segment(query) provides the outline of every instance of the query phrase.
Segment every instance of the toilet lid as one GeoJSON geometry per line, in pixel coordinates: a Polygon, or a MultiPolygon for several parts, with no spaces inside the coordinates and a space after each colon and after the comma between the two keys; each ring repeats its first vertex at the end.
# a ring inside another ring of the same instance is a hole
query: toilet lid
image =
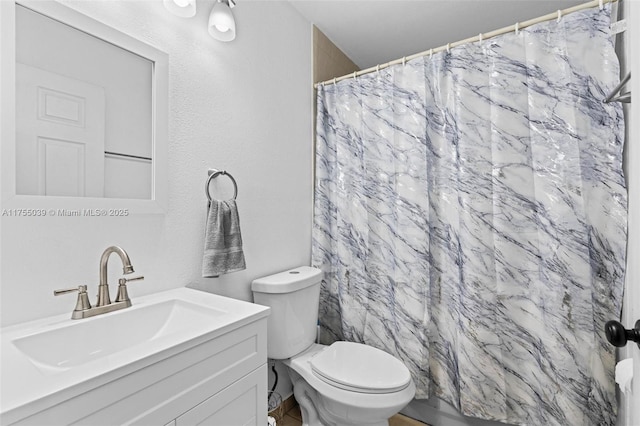
{"type": "Polygon", "coordinates": [[[399,391],[407,387],[411,380],[410,372],[402,362],[384,351],[366,345],[350,342],[335,342],[315,356],[310,361],[311,368],[316,376],[327,383],[342,389],[365,393],[387,393],[399,391]]]}

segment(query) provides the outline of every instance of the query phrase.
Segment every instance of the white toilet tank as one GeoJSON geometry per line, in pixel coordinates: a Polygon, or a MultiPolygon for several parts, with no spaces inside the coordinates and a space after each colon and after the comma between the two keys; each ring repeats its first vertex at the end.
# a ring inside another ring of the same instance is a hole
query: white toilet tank
{"type": "Polygon", "coordinates": [[[251,287],[254,295],[254,302],[272,308],[268,320],[268,357],[272,359],[286,359],[301,352],[313,344],[316,338],[319,301],[320,285],[322,278],[322,271],[316,268],[304,266],[254,280],[251,287]]]}

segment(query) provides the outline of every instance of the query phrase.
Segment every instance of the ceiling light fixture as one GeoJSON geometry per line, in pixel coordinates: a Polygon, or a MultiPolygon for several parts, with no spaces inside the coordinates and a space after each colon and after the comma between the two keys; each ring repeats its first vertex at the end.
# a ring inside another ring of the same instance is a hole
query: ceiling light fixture
{"type": "Polygon", "coordinates": [[[170,12],[176,16],[185,17],[191,17],[195,16],[196,12],[196,0],[163,0],[164,7],[170,12]]]}
{"type": "Polygon", "coordinates": [[[217,0],[210,14],[208,24],[208,31],[211,36],[218,40],[226,42],[234,40],[236,35],[236,31],[235,20],[231,11],[235,4],[234,0],[217,0]]]}

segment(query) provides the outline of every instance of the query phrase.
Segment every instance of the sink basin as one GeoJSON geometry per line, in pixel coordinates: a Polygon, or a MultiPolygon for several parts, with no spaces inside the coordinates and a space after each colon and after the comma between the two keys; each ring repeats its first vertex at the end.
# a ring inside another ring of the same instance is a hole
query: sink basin
{"type": "Polygon", "coordinates": [[[268,316],[270,308],[189,288],[179,288],[133,299],[132,307],[84,319],[72,320],[69,313],[41,319],[0,329],[0,371],[2,378],[0,393],[0,423],[8,424],[81,395],[182,353],[195,348],[245,325],[268,316]]]}
{"type": "Polygon", "coordinates": [[[225,314],[225,311],[200,306],[189,302],[178,300],[171,300],[144,306],[137,309],[128,309],[83,320],[73,321],[62,327],[51,329],[15,339],[12,343],[43,372],[49,374],[61,369],[68,369],[140,345],[144,345],[153,340],[170,336],[176,333],[192,333],[201,325],[225,314]]]}

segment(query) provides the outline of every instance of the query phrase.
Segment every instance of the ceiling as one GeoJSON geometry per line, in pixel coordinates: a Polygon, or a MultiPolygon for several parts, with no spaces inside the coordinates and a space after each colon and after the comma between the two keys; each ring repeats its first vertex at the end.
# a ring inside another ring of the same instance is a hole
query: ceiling
{"type": "Polygon", "coordinates": [[[305,17],[314,24],[362,69],[367,68],[474,36],[563,9],[586,2],[582,0],[378,0],[290,0],[293,6],[305,17]]]}

